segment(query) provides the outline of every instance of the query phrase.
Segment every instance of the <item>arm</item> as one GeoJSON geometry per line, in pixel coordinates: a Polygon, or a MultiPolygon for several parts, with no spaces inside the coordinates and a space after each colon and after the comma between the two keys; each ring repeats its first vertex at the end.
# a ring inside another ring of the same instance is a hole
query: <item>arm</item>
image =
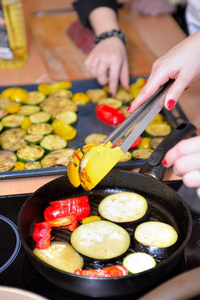
{"type": "Polygon", "coordinates": [[[147,83],[141,91],[138,97],[134,100],[129,108],[129,112],[132,112],[144,102],[157,91],[159,87],[169,80],[170,78],[175,79],[175,81],[168,91],[166,95],[164,104],[166,109],[172,109],[180,97],[184,90],[188,88],[191,82],[196,80],[200,78],[200,62],[199,58],[200,52],[200,31],[187,38],[174,47],[167,53],[154,62],[150,76],[147,83]]]}
{"type": "MultiPolygon", "coordinates": [[[[116,37],[109,37],[104,40],[100,41],[92,50],[85,61],[85,65],[87,69],[102,85],[109,84],[109,90],[111,94],[115,94],[116,92],[119,79],[120,79],[121,83],[125,88],[129,88],[129,74],[127,58],[125,45],[120,38],[116,37]]],[[[114,29],[119,29],[119,26],[117,16],[117,0],[90,0],[84,1],[79,0],[74,3],[74,6],[78,13],[81,21],[83,25],[92,27],[96,36],[98,36],[102,33],[114,29]]]]}

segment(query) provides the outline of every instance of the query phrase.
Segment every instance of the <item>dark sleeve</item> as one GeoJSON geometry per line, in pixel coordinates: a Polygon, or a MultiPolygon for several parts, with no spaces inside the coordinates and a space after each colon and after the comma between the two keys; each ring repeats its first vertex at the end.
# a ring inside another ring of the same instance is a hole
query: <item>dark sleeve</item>
{"type": "Polygon", "coordinates": [[[89,21],[88,18],[91,11],[98,7],[108,7],[114,10],[116,13],[117,14],[118,7],[117,2],[117,0],[78,0],[74,2],[73,5],[79,16],[80,21],[81,21],[84,26],[90,27],[89,21]]]}

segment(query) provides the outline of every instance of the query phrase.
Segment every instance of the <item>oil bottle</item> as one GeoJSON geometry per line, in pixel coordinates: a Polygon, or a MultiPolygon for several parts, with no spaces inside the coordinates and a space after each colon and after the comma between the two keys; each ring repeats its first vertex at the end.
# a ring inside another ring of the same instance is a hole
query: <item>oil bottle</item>
{"type": "Polygon", "coordinates": [[[13,69],[21,67],[25,63],[27,59],[27,45],[25,25],[23,12],[23,8],[21,0],[0,0],[0,68],[7,69],[13,69]]]}

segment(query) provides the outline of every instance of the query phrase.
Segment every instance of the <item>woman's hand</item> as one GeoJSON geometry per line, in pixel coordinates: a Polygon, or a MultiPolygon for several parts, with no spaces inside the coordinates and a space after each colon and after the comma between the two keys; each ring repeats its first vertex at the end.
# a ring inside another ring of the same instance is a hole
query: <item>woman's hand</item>
{"type": "Polygon", "coordinates": [[[146,84],[141,91],[139,95],[132,103],[128,111],[132,112],[156,92],[160,86],[167,82],[170,78],[175,80],[175,81],[166,94],[165,98],[164,105],[166,109],[172,109],[180,97],[184,90],[188,88],[191,82],[196,80],[200,78],[200,31],[196,32],[196,33],[182,41],[163,56],[154,62],[151,74],[146,84]]]}
{"type": "Polygon", "coordinates": [[[119,79],[121,84],[124,88],[129,89],[129,72],[126,51],[126,49],[122,41],[117,37],[110,37],[101,41],[90,53],[85,61],[85,65],[87,69],[98,81],[102,85],[109,84],[109,92],[113,95],[116,93],[119,82],[119,79]]]}
{"type": "Polygon", "coordinates": [[[200,136],[196,136],[198,137],[194,137],[184,140],[180,142],[167,152],[163,161],[163,165],[166,167],[170,167],[173,166],[173,172],[179,176],[182,176],[184,184],[188,187],[198,188],[197,189],[197,193],[200,199],[200,136]]]}

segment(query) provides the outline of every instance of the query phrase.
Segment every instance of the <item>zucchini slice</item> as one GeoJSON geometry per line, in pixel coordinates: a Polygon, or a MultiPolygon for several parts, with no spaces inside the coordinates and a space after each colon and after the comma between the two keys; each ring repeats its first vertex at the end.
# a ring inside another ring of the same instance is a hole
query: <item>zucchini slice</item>
{"type": "Polygon", "coordinates": [[[124,156],[118,161],[121,162],[126,162],[131,160],[132,158],[132,153],[128,151],[124,154],[124,156]]]}
{"type": "Polygon", "coordinates": [[[42,111],[38,111],[40,112],[37,112],[33,114],[29,117],[32,124],[46,123],[50,122],[51,118],[51,114],[47,112],[42,111]]]}
{"type": "Polygon", "coordinates": [[[127,251],[130,245],[130,237],[127,231],[121,227],[111,222],[107,221],[98,220],[98,221],[89,222],[78,227],[72,232],[71,239],[71,243],[75,250],[79,253],[83,255],[87,258],[89,258],[101,260],[105,260],[114,258],[119,257],[127,251]]]}
{"type": "Polygon", "coordinates": [[[152,124],[147,126],[145,130],[146,135],[150,137],[163,137],[168,135],[171,131],[171,126],[169,124],[163,123],[154,123],[152,124]]]}
{"type": "Polygon", "coordinates": [[[20,161],[26,163],[32,161],[37,161],[41,160],[45,153],[44,149],[37,145],[27,145],[17,150],[17,152],[16,154],[19,162],[20,161]]]}
{"type": "Polygon", "coordinates": [[[39,106],[29,105],[23,105],[21,106],[20,107],[20,108],[18,112],[19,114],[28,116],[39,111],[40,111],[40,107],[39,106]]]}
{"type": "Polygon", "coordinates": [[[121,107],[122,107],[122,101],[112,98],[106,98],[101,100],[97,103],[100,104],[104,104],[112,107],[118,109],[121,107]]]}
{"type": "Polygon", "coordinates": [[[140,251],[148,253],[154,257],[159,258],[165,258],[169,256],[175,249],[175,245],[178,239],[178,234],[174,228],[170,225],[166,223],[157,221],[148,221],[138,225],[134,233],[134,239],[135,247],[136,251],[140,251]]]}
{"type": "Polygon", "coordinates": [[[35,144],[33,145],[39,144],[42,139],[43,139],[43,135],[26,135],[24,138],[25,141],[29,144],[35,144]]]}
{"type": "Polygon", "coordinates": [[[124,103],[128,103],[133,100],[133,96],[129,93],[128,92],[123,90],[119,90],[119,92],[118,90],[115,96],[116,99],[120,100],[124,103]]]}
{"type": "Polygon", "coordinates": [[[33,161],[25,163],[25,169],[29,169],[27,170],[32,169],[41,169],[41,165],[39,161],[33,161]]]}
{"type": "Polygon", "coordinates": [[[148,209],[148,204],[146,199],[142,196],[136,193],[130,192],[122,192],[118,193],[112,194],[104,198],[100,203],[98,209],[100,215],[104,218],[108,220],[119,224],[130,225],[130,223],[142,220],[146,214],[148,209]]]}
{"type": "Polygon", "coordinates": [[[74,149],[68,148],[69,149],[64,149],[52,151],[51,153],[47,155],[41,160],[41,164],[42,168],[48,168],[57,165],[61,165],[68,166],[69,163],[75,151],[74,149]]]}
{"type": "Polygon", "coordinates": [[[46,96],[41,93],[42,92],[36,91],[32,91],[28,93],[28,95],[27,99],[22,102],[25,104],[34,105],[38,105],[44,101],[45,97],[46,96]]]}
{"type": "Polygon", "coordinates": [[[77,121],[77,114],[75,112],[71,111],[64,111],[62,112],[56,113],[54,116],[54,118],[59,120],[65,123],[66,124],[72,125],[76,123],[77,121]]]}
{"type": "Polygon", "coordinates": [[[57,135],[55,135],[51,134],[44,137],[40,143],[40,146],[46,150],[47,152],[50,151],[63,149],[67,147],[67,141],[63,138],[57,135]]]}
{"type": "Polygon", "coordinates": [[[20,127],[21,123],[22,124],[24,117],[23,115],[17,114],[11,114],[13,115],[8,115],[3,118],[2,119],[1,121],[5,129],[6,128],[15,128],[20,127]]]}
{"type": "Polygon", "coordinates": [[[82,269],[84,264],[83,258],[74,250],[72,246],[66,243],[62,242],[52,242],[50,246],[46,249],[40,249],[34,248],[33,252],[36,256],[46,263],[58,269],[66,272],[73,273],[77,269],[82,269]]]}
{"type": "Polygon", "coordinates": [[[100,99],[103,99],[107,97],[107,93],[102,89],[90,89],[86,91],[86,93],[89,97],[93,103],[95,103],[99,102],[100,99]]]}
{"type": "Polygon", "coordinates": [[[75,113],[78,109],[78,105],[70,100],[66,98],[60,97],[47,96],[49,97],[43,101],[40,105],[41,109],[44,111],[48,112],[52,114],[54,114],[58,112],[69,110],[70,111],[75,111],[75,113]]]}
{"type": "Polygon", "coordinates": [[[89,135],[88,135],[85,139],[84,141],[86,145],[89,144],[100,145],[107,137],[107,135],[98,133],[93,133],[89,135]]]}
{"type": "Polygon", "coordinates": [[[1,121],[0,122],[0,133],[2,131],[4,126],[3,125],[1,121]]]}
{"type": "Polygon", "coordinates": [[[133,159],[141,159],[143,160],[148,159],[153,152],[153,150],[151,149],[135,149],[134,151],[133,149],[132,155],[133,159]]]}
{"type": "Polygon", "coordinates": [[[54,97],[63,97],[69,99],[71,99],[73,95],[73,94],[70,90],[62,89],[61,90],[57,90],[52,92],[50,95],[54,97]]]}
{"type": "Polygon", "coordinates": [[[136,252],[138,253],[133,253],[126,256],[123,261],[123,265],[131,274],[135,274],[154,268],[156,265],[156,260],[150,255],[146,253],[140,252],[136,252]]]}
{"type": "Polygon", "coordinates": [[[24,130],[20,128],[15,128],[13,129],[9,129],[2,132],[0,137],[3,149],[8,150],[15,151],[24,146],[27,144],[24,139],[24,138],[26,134],[25,130],[24,130]]]}
{"type": "Polygon", "coordinates": [[[17,156],[11,151],[0,150],[0,172],[5,172],[10,170],[15,167],[15,163],[17,160],[17,156]]]}
{"type": "Polygon", "coordinates": [[[47,123],[42,123],[38,124],[34,124],[29,127],[27,131],[28,134],[43,135],[47,135],[52,133],[53,131],[53,129],[51,125],[47,123]]]}

